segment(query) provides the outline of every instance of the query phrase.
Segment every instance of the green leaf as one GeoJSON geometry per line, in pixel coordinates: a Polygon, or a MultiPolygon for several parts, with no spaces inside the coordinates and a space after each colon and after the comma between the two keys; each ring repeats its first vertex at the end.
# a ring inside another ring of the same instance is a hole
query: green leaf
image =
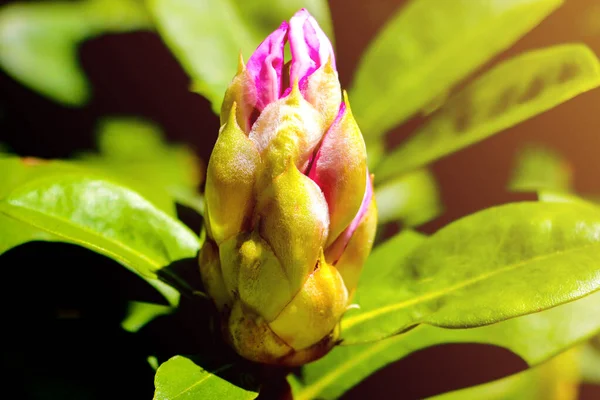
{"type": "Polygon", "coordinates": [[[219,369],[211,372],[205,370],[188,358],[181,356],[176,356],[163,363],[158,369],[155,378],[155,389],[154,400],[198,399],[215,400],[220,399],[243,400],[255,399],[258,393],[241,388],[216,375],[231,367],[231,365],[226,365],[219,369]]]}
{"type": "Polygon", "coordinates": [[[395,14],[371,43],[362,57],[349,92],[353,112],[367,139],[380,136],[435,100],[444,96],[455,84],[478,68],[496,54],[505,49],[534,27],[561,4],[561,0],[497,0],[483,1],[461,0],[446,1],[430,0],[412,0],[395,14]]]}
{"type": "MultiPolygon", "coordinates": [[[[337,399],[345,392],[378,370],[416,351],[440,344],[459,343],[472,343],[491,344],[509,349],[522,358],[531,366],[536,366],[595,334],[600,330],[600,321],[597,317],[597,311],[600,306],[600,291],[586,297],[542,312],[531,314],[490,325],[471,329],[444,329],[426,325],[420,325],[405,333],[373,343],[336,346],[326,357],[302,367],[302,379],[292,376],[288,378],[293,390],[295,400],[307,400],[316,398],[329,399],[337,399]]],[[[386,263],[380,266],[387,268],[386,263]]]]}
{"type": "Polygon", "coordinates": [[[121,173],[116,173],[107,169],[95,168],[76,162],[68,162],[57,160],[50,161],[31,157],[20,158],[15,156],[0,158],[0,192],[0,197],[14,189],[34,179],[40,179],[46,177],[59,176],[67,174],[75,174],[103,179],[108,179],[127,187],[137,192],[159,209],[172,216],[176,216],[175,206],[172,198],[146,182],[142,182],[128,177],[121,173]]]}
{"type": "Polygon", "coordinates": [[[22,244],[32,241],[40,240],[41,241],[50,241],[55,240],[55,237],[47,232],[41,231],[21,222],[0,214],[0,255],[9,250],[22,244]]]}
{"type": "Polygon", "coordinates": [[[199,249],[198,238],[183,224],[157,209],[137,193],[108,181],[78,176],[64,176],[33,181],[14,190],[0,201],[0,212],[13,218],[103,253],[133,268],[144,276],[155,278],[157,270],[179,259],[194,257],[199,249]]]}
{"type": "Polygon", "coordinates": [[[549,109],[582,93],[600,85],[600,67],[597,57],[588,47],[578,44],[566,44],[525,53],[500,64],[477,79],[453,97],[421,128],[410,138],[388,156],[384,158],[375,170],[375,174],[378,179],[386,179],[403,172],[415,169],[475,143],[549,109]]]}
{"type": "Polygon", "coordinates": [[[0,66],[13,78],[32,89],[59,102],[73,106],[83,105],[90,97],[89,85],[78,60],[78,46],[82,41],[106,32],[124,32],[147,28],[151,25],[141,0],[87,0],[85,1],[70,1],[14,3],[3,6],[0,10],[0,66]]]}
{"type": "Polygon", "coordinates": [[[579,363],[581,370],[582,381],[586,383],[600,384],[600,337],[596,336],[589,342],[583,345],[579,355],[579,363]]]}
{"type": "Polygon", "coordinates": [[[132,301],[128,303],[127,315],[121,323],[121,327],[126,331],[134,333],[155,318],[159,316],[168,314],[175,310],[171,307],[157,304],[136,301],[132,301]]]}
{"type": "Polygon", "coordinates": [[[376,186],[375,190],[378,212],[378,222],[381,224],[394,221],[400,221],[404,226],[411,227],[417,226],[427,222],[439,216],[442,211],[442,206],[438,186],[434,176],[431,172],[426,169],[420,169],[406,174],[392,180],[381,185],[376,186]]]}
{"type": "Polygon", "coordinates": [[[517,164],[509,183],[510,190],[517,191],[531,191],[536,192],[542,190],[548,190],[560,192],[570,192],[572,189],[572,175],[569,163],[557,152],[549,148],[538,145],[531,145],[524,148],[520,153],[517,160],[517,164]]]}
{"type": "Polygon", "coordinates": [[[99,154],[91,153],[83,153],[77,156],[77,163],[109,174],[130,183],[145,187],[147,192],[151,188],[158,196],[167,194],[172,199],[201,213],[203,209],[203,200],[199,192],[199,186],[203,178],[204,166],[191,149],[183,145],[172,145],[166,142],[159,127],[149,121],[136,118],[122,118],[106,118],[101,121],[98,131],[98,140],[99,154]]]}
{"type": "MultiPolygon", "coordinates": [[[[167,215],[137,193],[110,181],[91,176],[76,169],[57,168],[44,171],[37,175],[31,174],[28,179],[14,179],[15,175],[7,174],[6,185],[0,188],[0,216],[15,221],[9,225],[3,224],[3,235],[15,235],[19,240],[11,239],[0,241],[6,247],[28,241],[37,230],[45,232],[59,240],[80,245],[115,259],[129,269],[143,277],[172,303],[178,299],[178,293],[171,287],[157,279],[157,271],[179,259],[195,257],[200,245],[198,237],[180,222],[167,215]]],[[[0,171],[5,172],[2,167],[15,159],[0,160],[0,171]]],[[[173,276],[173,280],[178,282],[177,277],[173,276]]]]}
{"type": "Polygon", "coordinates": [[[482,399],[491,400],[546,400],[550,399],[563,400],[576,400],[578,392],[578,375],[574,351],[569,351],[560,355],[546,363],[535,368],[488,383],[454,391],[429,398],[433,400],[478,400],[482,399]]]}
{"type": "MultiPolygon", "coordinates": [[[[357,290],[356,301],[361,309],[350,309],[341,320],[342,337],[348,343],[372,341],[400,332],[422,323],[451,328],[463,328],[480,326],[539,311],[588,295],[600,288],[600,270],[597,263],[600,258],[600,208],[572,203],[523,202],[494,207],[481,211],[450,224],[427,239],[406,257],[386,268],[382,268],[367,282],[360,281],[357,290]]],[[[373,262],[368,260],[365,269],[373,262]]]]}
{"type": "Polygon", "coordinates": [[[275,1],[257,0],[252,1],[240,0],[223,0],[219,1],[199,0],[149,0],[149,6],[154,15],[160,34],[193,80],[193,88],[212,103],[213,110],[218,114],[226,88],[236,73],[240,50],[246,60],[264,38],[302,7],[306,7],[316,19],[327,34],[332,38],[332,29],[327,2],[322,0],[279,0],[275,1]]]}

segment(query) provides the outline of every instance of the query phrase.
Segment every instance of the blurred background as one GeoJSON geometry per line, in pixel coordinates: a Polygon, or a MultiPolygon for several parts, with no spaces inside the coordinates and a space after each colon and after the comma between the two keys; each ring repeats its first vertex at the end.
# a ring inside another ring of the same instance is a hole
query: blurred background
{"type": "MultiPolygon", "coordinates": [[[[191,81],[156,33],[147,31],[103,35],[86,41],[79,47],[79,60],[93,88],[91,101],[82,108],[63,106],[22,85],[0,69],[0,142],[19,155],[46,158],[68,158],[79,152],[95,149],[95,133],[99,119],[108,116],[135,116],[151,120],[163,129],[169,141],[187,143],[203,161],[207,162],[219,128],[219,118],[212,112],[208,101],[188,89],[191,81]]],[[[101,265],[113,263],[85,250],[73,251],[71,246],[33,246],[13,250],[0,258],[5,281],[15,285],[2,294],[3,303],[11,310],[6,318],[26,324],[28,329],[10,328],[15,343],[12,350],[2,350],[3,367],[17,363],[21,369],[8,375],[22,385],[31,384],[30,376],[44,377],[55,384],[74,381],[92,386],[99,399],[102,384],[91,376],[97,374],[122,378],[125,392],[136,398],[150,398],[152,391],[152,371],[134,372],[135,362],[122,359],[120,367],[114,367],[115,358],[126,357],[115,348],[130,350],[133,342],[115,331],[95,325],[80,327],[76,334],[59,324],[44,325],[46,308],[54,301],[71,306],[72,298],[85,299],[78,305],[94,315],[109,315],[104,302],[101,306],[97,298],[119,298],[113,282],[127,278],[116,272],[106,277],[101,265]],[[73,289],[81,279],[96,282],[84,291],[73,289]],[[79,267],[93,262],[97,268],[83,272],[79,267]],[[46,269],[64,267],[58,278],[46,269]],[[26,318],[19,312],[25,308],[29,311],[26,318]],[[37,342],[33,349],[18,351],[37,342]],[[35,263],[35,279],[29,275],[35,263]],[[88,366],[88,354],[95,360],[88,366]],[[45,272],[38,272],[41,264],[45,272]]],[[[534,199],[533,195],[509,193],[506,188],[518,151],[530,143],[540,143],[557,150],[568,160],[577,193],[600,196],[600,90],[592,90],[551,110],[433,164],[432,169],[440,184],[445,212],[419,229],[428,234],[460,217],[489,206],[522,199],[534,199]]],[[[371,398],[419,398],[493,379],[524,368],[525,364],[506,350],[480,345],[450,345],[418,352],[373,375],[343,398],[362,399],[367,392],[371,398]]],[[[393,13],[406,2],[400,0],[330,0],[330,5],[336,40],[337,64],[343,86],[347,86],[362,53],[373,36],[393,13]]],[[[568,0],[565,4],[509,49],[491,60],[484,68],[527,50],[559,43],[584,42],[600,56],[600,3],[594,0],[568,0]]],[[[398,144],[423,121],[418,116],[388,134],[389,145],[398,144]]],[[[580,398],[600,398],[600,390],[584,386],[580,398]]],[[[34,398],[47,398],[32,390],[27,396],[34,398]]],[[[197,230],[200,222],[192,218],[190,224],[197,230]]]]}

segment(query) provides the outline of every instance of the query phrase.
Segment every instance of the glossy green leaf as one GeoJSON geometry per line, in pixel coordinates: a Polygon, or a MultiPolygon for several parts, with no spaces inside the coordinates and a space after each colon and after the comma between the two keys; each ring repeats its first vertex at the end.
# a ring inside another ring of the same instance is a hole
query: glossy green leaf
{"type": "Polygon", "coordinates": [[[569,351],[558,356],[544,364],[532,369],[491,382],[454,391],[429,398],[433,400],[479,400],[483,399],[490,400],[576,400],[578,396],[578,371],[574,351],[569,351]]]}
{"type": "Polygon", "coordinates": [[[85,40],[106,32],[123,32],[147,28],[151,23],[141,0],[85,0],[83,1],[29,2],[19,2],[6,5],[0,8],[0,67],[15,79],[32,89],[59,102],[74,106],[83,105],[90,97],[90,88],[78,59],[78,45],[85,40]]]}
{"type": "Polygon", "coordinates": [[[376,340],[402,331],[422,323],[451,328],[464,328],[485,325],[542,310],[588,295],[600,288],[600,208],[572,203],[523,202],[494,207],[481,211],[452,223],[425,240],[407,257],[394,264],[391,270],[381,271],[366,282],[359,282],[355,301],[361,308],[349,310],[342,319],[342,337],[348,343],[376,340]]]}
{"type": "MultiPolygon", "coordinates": [[[[26,242],[34,230],[46,232],[58,240],[77,244],[113,258],[143,277],[173,303],[179,298],[176,290],[157,279],[157,271],[179,259],[195,257],[200,245],[198,237],[180,222],[161,211],[137,193],[115,183],[65,168],[58,174],[58,169],[37,175],[32,175],[26,180],[21,179],[19,185],[14,184],[15,175],[8,174],[5,181],[7,185],[0,188],[0,216],[16,221],[2,234],[10,236],[12,227],[22,242],[26,242]]],[[[9,239],[8,245],[19,245],[19,241],[9,239]]],[[[1,167],[13,159],[0,160],[1,167]]],[[[172,277],[176,282],[178,277],[172,277]]]]}
{"type": "Polygon", "coordinates": [[[432,0],[412,0],[393,16],[364,52],[349,91],[353,112],[367,139],[381,135],[433,101],[442,97],[458,82],[496,54],[505,49],[530,30],[561,4],[561,0],[497,0],[483,1],[461,0],[446,1],[432,0]]]}
{"type": "Polygon", "coordinates": [[[128,305],[127,313],[120,326],[125,330],[132,333],[136,332],[155,318],[159,316],[171,313],[174,309],[171,307],[157,304],[135,301],[131,301],[128,305]]]}
{"type": "MultiPolygon", "coordinates": [[[[522,358],[531,366],[536,366],[595,334],[600,331],[600,321],[597,317],[597,311],[600,306],[600,291],[583,298],[542,312],[531,314],[490,325],[469,329],[443,329],[428,325],[420,325],[405,333],[373,343],[337,346],[325,357],[302,368],[302,379],[292,376],[288,378],[294,392],[294,400],[307,400],[316,398],[329,399],[337,399],[345,392],[378,370],[416,351],[440,344],[457,343],[476,343],[496,345],[510,350],[522,358]]],[[[388,242],[389,248],[402,248],[400,241],[395,246],[388,242]]],[[[403,242],[408,247],[414,247],[408,242],[403,242]]],[[[380,264],[387,270],[388,264],[380,264]]]]}
{"type": "Polygon", "coordinates": [[[562,192],[568,192],[572,190],[572,172],[569,163],[557,152],[549,148],[538,145],[533,146],[531,145],[522,149],[518,157],[515,169],[509,183],[509,188],[514,191],[531,191],[536,192],[542,190],[548,190],[562,192]]]}
{"type": "Polygon", "coordinates": [[[378,222],[382,224],[394,221],[400,221],[404,226],[411,227],[417,226],[427,222],[439,216],[442,211],[442,207],[438,185],[434,176],[431,172],[426,169],[420,169],[406,174],[392,180],[381,185],[376,186],[375,190],[378,212],[378,222]]]}
{"type": "Polygon", "coordinates": [[[327,34],[332,38],[332,29],[327,2],[320,0],[310,0],[306,1],[290,0],[267,1],[263,0],[223,0],[219,1],[201,0],[149,0],[150,8],[154,15],[160,34],[193,80],[193,89],[209,100],[215,112],[219,112],[226,88],[236,73],[240,50],[246,60],[265,37],[302,7],[307,8],[313,15],[327,34]]]}
{"type": "Polygon", "coordinates": [[[376,169],[375,174],[378,179],[386,179],[403,172],[415,169],[484,139],[570,99],[577,95],[600,85],[600,65],[596,56],[588,47],[578,44],[566,44],[528,52],[500,64],[474,81],[449,100],[430,120],[411,137],[389,155],[383,159],[376,169]]]}
{"type": "Polygon", "coordinates": [[[248,400],[255,399],[258,395],[258,393],[241,388],[216,375],[231,367],[231,365],[226,365],[219,369],[211,372],[205,370],[188,358],[181,356],[175,356],[160,366],[157,371],[155,378],[155,389],[154,400],[206,399],[207,400],[227,399],[236,400],[248,400]]]}
{"type": "Polygon", "coordinates": [[[68,162],[57,160],[47,160],[30,157],[21,158],[11,155],[0,160],[0,197],[14,189],[27,183],[31,180],[71,174],[75,174],[103,179],[110,179],[139,193],[159,209],[172,216],[176,215],[175,205],[171,196],[155,189],[151,184],[130,178],[124,174],[116,173],[107,169],[93,168],[74,162],[68,162]]]}
{"type": "Polygon", "coordinates": [[[10,192],[0,201],[0,212],[13,218],[91,248],[134,268],[144,276],[155,278],[157,270],[179,259],[194,257],[199,249],[199,239],[183,224],[160,211],[137,193],[108,181],[78,176],[64,176],[33,181],[10,192]]]}
{"type": "Polygon", "coordinates": [[[596,336],[581,347],[579,355],[579,363],[581,370],[581,378],[584,383],[600,384],[600,336],[596,336]]]}
{"type": "Polygon", "coordinates": [[[98,141],[99,153],[84,153],[77,156],[77,163],[119,177],[124,180],[142,185],[158,194],[168,195],[175,201],[203,213],[203,200],[199,192],[199,186],[204,176],[204,166],[191,149],[183,145],[172,145],[166,142],[160,129],[149,121],[136,118],[106,118],[101,121],[98,131],[98,141]]]}
{"type": "MultiPolygon", "coordinates": [[[[56,242],[77,243],[61,236],[55,235],[45,230],[37,228],[29,224],[0,213],[0,255],[9,250],[20,245],[33,241],[51,241],[56,242]]],[[[157,279],[140,276],[145,280],[159,292],[168,302],[171,306],[175,306],[179,303],[180,293],[171,286],[157,279]]]]}

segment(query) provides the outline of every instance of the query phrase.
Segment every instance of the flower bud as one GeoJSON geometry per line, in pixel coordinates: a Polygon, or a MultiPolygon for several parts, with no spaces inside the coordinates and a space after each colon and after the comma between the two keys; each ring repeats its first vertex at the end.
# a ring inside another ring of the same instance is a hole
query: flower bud
{"type": "Polygon", "coordinates": [[[222,107],[220,133],[208,164],[205,194],[207,237],[199,256],[201,275],[207,292],[220,312],[223,333],[226,339],[239,354],[253,361],[284,365],[300,365],[321,357],[335,344],[339,331],[339,322],[356,287],[361,268],[371,249],[375,233],[377,216],[371,178],[367,170],[365,145],[344,92],[343,100],[331,44],[312,16],[303,8],[265,39],[246,63],[240,60],[238,72],[227,89],[222,107]],[[292,59],[284,63],[284,48],[289,41],[292,59]]]}

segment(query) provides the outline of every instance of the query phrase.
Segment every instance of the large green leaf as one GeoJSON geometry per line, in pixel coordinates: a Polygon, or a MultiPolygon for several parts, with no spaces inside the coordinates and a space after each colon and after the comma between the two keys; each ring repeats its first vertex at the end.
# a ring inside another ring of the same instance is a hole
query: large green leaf
{"type": "Polygon", "coordinates": [[[157,23],[160,34],[193,80],[193,89],[211,101],[214,112],[219,112],[226,88],[235,75],[240,51],[246,60],[265,37],[302,7],[307,8],[315,17],[326,33],[332,38],[332,30],[327,2],[322,0],[279,0],[275,1],[257,0],[250,1],[244,0],[149,0],[149,4],[157,23]]]}
{"type": "Polygon", "coordinates": [[[569,163],[557,152],[544,146],[538,145],[529,145],[521,150],[516,163],[515,169],[509,183],[509,188],[514,191],[533,191],[548,190],[562,192],[568,192],[572,190],[572,172],[569,163]]]}
{"type": "Polygon", "coordinates": [[[348,343],[377,340],[423,323],[442,327],[461,328],[481,326],[546,309],[584,296],[600,289],[600,208],[583,204],[562,203],[523,202],[499,206],[484,210],[450,224],[427,239],[406,257],[393,264],[393,268],[382,269],[380,263],[374,266],[374,261],[368,260],[365,269],[367,277],[359,282],[355,300],[361,308],[349,310],[342,319],[342,337],[348,343]]]}
{"type": "Polygon", "coordinates": [[[77,46],[84,40],[105,32],[117,32],[130,31],[149,27],[149,19],[141,0],[86,0],[84,1],[70,1],[15,3],[3,6],[0,10],[0,66],[15,79],[34,90],[57,101],[70,105],[79,106],[89,100],[90,90],[86,77],[78,61],[77,46]]]}
{"type": "Polygon", "coordinates": [[[223,399],[240,400],[248,400],[255,399],[258,394],[254,392],[239,387],[222,378],[217,375],[231,367],[231,365],[226,365],[214,371],[210,372],[203,369],[188,358],[181,356],[175,356],[160,366],[156,372],[155,381],[155,391],[154,400],[200,399],[213,400],[223,399]]]}
{"type": "Polygon", "coordinates": [[[454,391],[429,398],[433,400],[549,400],[576,400],[578,392],[578,370],[575,357],[576,353],[572,350],[558,356],[544,364],[532,369],[491,382],[454,391]]]}
{"type": "Polygon", "coordinates": [[[411,227],[417,226],[427,222],[438,216],[442,211],[442,206],[437,183],[435,178],[431,172],[426,169],[419,169],[411,172],[394,179],[381,185],[376,186],[375,190],[378,212],[378,222],[382,224],[394,221],[400,221],[404,226],[411,227]]]}
{"type": "MultiPolygon", "coordinates": [[[[416,351],[436,345],[452,343],[472,343],[491,344],[506,348],[523,358],[531,366],[538,365],[600,331],[600,321],[597,317],[597,311],[600,306],[600,291],[586,297],[542,312],[531,314],[490,325],[471,329],[444,329],[426,325],[421,325],[405,333],[374,343],[338,346],[323,358],[302,368],[302,379],[292,376],[288,379],[292,385],[295,400],[307,400],[315,398],[335,399],[379,369],[416,351]]],[[[397,245],[406,245],[410,248],[415,244],[409,241],[397,241],[397,245]]]]}
{"type": "Polygon", "coordinates": [[[421,128],[398,148],[382,160],[375,170],[376,178],[381,179],[389,178],[399,173],[414,169],[468,146],[570,99],[577,95],[600,85],[600,65],[596,56],[588,47],[578,44],[566,44],[529,52],[503,62],[474,81],[452,98],[421,128]]]}
{"type": "MultiPolygon", "coordinates": [[[[3,221],[12,221],[2,224],[2,250],[32,240],[47,239],[75,243],[115,259],[129,269],[143,277],[173,303],[177,303],[178,295],[174,289],[157,279],[157,271],[179,259],[195,257],[200,245],[198,237],[184,225],[156,207],[137,193],[108,180],[101,179],[77,169],[70,170],[65,164],[55,169],[37,169],[41,173],[5,174],[0,191],[0,215],[3,221]],[[23,179],[23,174],[28,175],[28,179],[23,179]]],[[[7,165],[15,159],[0,160],[0,168],[7,165]]],[[[171,276],[174,282],[184,285],[176,276],[171,276]]]]}
{"type": "Polygon", "coordinates": [[[379,136],[438,98],[445,96],[451,87],[499,52],[505,49],[530,30],[561,4],[561,0],[495,0],[483,1],[461,0],[444,1],[434,0],[412,0],[395,14],[371,43],[362,57],[349,92],[354,114],[367,138],[379,136]]]}
{"type": "Polygon", "coordinates": [[[76,162],[112,175],[130,182],[132,181],[158,194],[166,194],[179,203],[203,213],[203,200],[199,193],[199,186],[203,178],[203,165],[191,149],[183,145],[172,145],[166,142],[159,127],[149,121],[136,118],[104,118],[99,125],[98,134],[98,141],[99,153],[85,153],[78,155],[76,162]]]}

